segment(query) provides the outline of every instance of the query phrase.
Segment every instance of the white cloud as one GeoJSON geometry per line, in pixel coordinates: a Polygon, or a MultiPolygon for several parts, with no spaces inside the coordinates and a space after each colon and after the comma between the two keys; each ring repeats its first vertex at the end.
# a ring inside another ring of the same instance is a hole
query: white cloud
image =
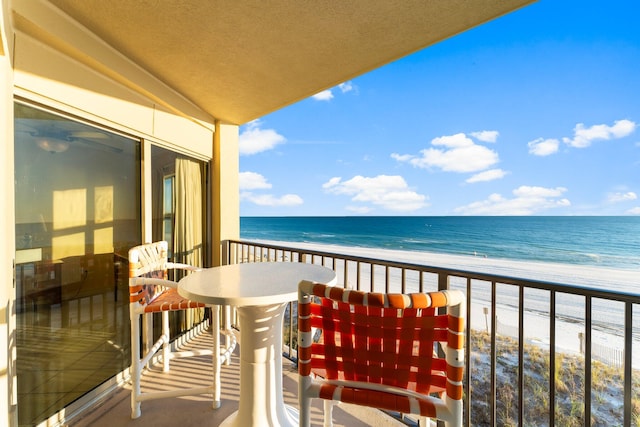
{"type": "Polygon", "coordinates": [[[630,201],[635,200],[638,198],[636,193],[631,191],[624,193],[617,192],[619,193],[612,193],[608,195],[607,199],[609,203],[614,203],[630,201]]]}
{"type": "Polygon", "coordinates": [[[473,146],[475,145],[471,139],[467,137],[464,133],[459,133],[454,135],[437,137],[432,140],[431,144],[435,146],[443,146],[449,148],[461,148],[473,146]]]}
{"type": "Polygon", "coordinates": [[[499,132],[497,131],[489,131],[483,130],[485,131],[473,132],[470,135],[474,137],[480,141],[493,143],[496,142],[498,135],[499,137],[499,132]]]}
{"type": "Polygon", "coordinates": [[[570,200],[560,197],[568,190],[564,187],[548,188],[532,186],[522,186],[513,190],[513,198],[506,198],[499,194],[495,193],[491,195],[485,200],[472,203],[468,205],[456,208],[454,211],[464,215],[529,215],[555,208],[567,207],[571,205],[570,200]]]}
{"type": "Polygon", "coordinates": [[[276,197],[270,194],[266,195],[256,195],[250,192],[244,192],[239,195],[241,199],[255,204],[261,206],[275,207],[286,206],[294,206],[303,204],[303,199],[297,195],[293,194],[287,194],[280,197],[276,197]]]}
{"type": "Polygon", "coordinates": [[[239,186],[240,190],[270,189],[273,186],[267,182],[266,178],[260,174],[253,172],[239,172],[239,186]]]}
{"type": "Polygon", "coordinates": [[[411,160],[415,156],[409,154],[401,155],[396,153],[392,153],[391,156],[394,159],[401,162],[407,162],[411,160]]]}
{"type": "Polygon", "coordinates": [[[503,178],[507,173],[507,172],[501,169],[492,169],[490,170],[484,171],[474,175],[466,180],[467,183],[486,182],[495,180],[503,178]]]}
{"type": "Polygon", "coordinates": [[[604,124],[596,125],[586,128],[582,122],[575,125],[573,138],[563,138],[563,142],[573,147],[580,148],[584,148],[590,146],[594,141],[616,139],[627,136],[634,132],[636,125],[634,121],[626,120],[621,120],[615,121],[613,126],[609,126],[604,124]]]}
{"type": "Polygon", "coordinates": [[[341,177],[333,177],[327,182],[322,185],[323,188],[327,190],[328,190],[339,185],[341,180],[341,177]]]}
{"type": "Polygon", "coordinates": [[[513,191],[513,194],[519,197],[532,198],[549,198],[558,197],[568,190],[564,187],[548,188],[536,186],[521,186],[513,191]]]}
{"type": "MultiPolygon", "coordinates": [[[[342,181],[341,177],[333,177],[322,186],[327,192],[331,194],[351,196],[351,201],[378,206],[391,211],[413,211],[426,206],[427,197],[411,190],[402,176],[394,176],[380,175],[375,177],[370,177],[356,176],[347,181],[342,181]]],[[[351,205],[350,210],[355,209],[351,205]]]]}
{"type": "Polygon", "coordinates": [[[640,215],[640,206],[639,206],[628,210],[627,213],[633,215],[640,215]]]}
{"type": "Polygon", "coordinates": [[[354,90],[354,87],[351,81],[347,81],[338,85],[338,87],[341,91],[342,93],[346,93],[351,91],[354,90]]]}
{"type": "Polygon", "coordinates": [[[330,90],[325,90],[316,94],[311,97],[314,99],[320,101],[328,101],[332,99],[333,99],[334,95],[333,96],[332,90],[328,89],[330,90]]]}
{"type": "Polygon", "coordinates": [[[433,167],[438,168],[444,171],[465,173],[481,171],[490,167],[497,163],[499,159],[497,152],[486,147],[475,143],[463,133],[435,138],[430,143],[435,147],[425,149],[420,152],[421,156],[392,154],[392,158],[401,161],[407,162],[416,167],[428,169],[433,167]]]}
{"type": "Polygon", "coordinates": [[[559,140],[555,139],[547,139],[539,138],[529,142],[528,141],[529,153],[538,156],[547,156],[556,153],[558,150],[559,144],[559,140]]]}
{"type": "Polygon", "coordinates": [[[342,94],[347,93],[352,91],[356,89],[355,88],[351,81],[347,81],[340,84],[334,88],[325,90],[311,96],[314,99],[318,101],[329,101],[334,98],[333,89],[337,88],[342,94]]]}
{"type": "Polygon", "coordinates": [[[261,123],[259,120],[255,120],[248,123],[243,131],[239,134],[239,155],[250,155],[273,149],[277,145],[286,142],[286,138],[272,129],[260,129],[261,123]]]}
{"type": "Polygon", "coordinates": [[[256,194],[250,190],[272,189],[272,185],[265,177],[258,173],[252,172],[240,172],[239,177],[240,199],[260,206],[267,206],[271,207],[284,206],[294,206],[303,204],[303,200],[300,196],[293,194],[288,194],[278,197],[271,194],[256,194]]]}

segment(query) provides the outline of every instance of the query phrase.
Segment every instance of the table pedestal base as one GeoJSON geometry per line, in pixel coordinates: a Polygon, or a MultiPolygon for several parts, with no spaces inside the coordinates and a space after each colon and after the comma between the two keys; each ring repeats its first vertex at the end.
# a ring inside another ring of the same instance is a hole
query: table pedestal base
{"type": "Polygon", "coordinates": [[[271,427],[287,426],[294,427],[298,425],[298,414],[296,409],[284,406],[282,382],[282,328],[283,316],[287,303],[279,303],[274,305],[238,307],[240,334],[240,392],[239,409],[224,421],[221,426],[229,427],[233,426],[238,427],[260,426],[271,427]]]}

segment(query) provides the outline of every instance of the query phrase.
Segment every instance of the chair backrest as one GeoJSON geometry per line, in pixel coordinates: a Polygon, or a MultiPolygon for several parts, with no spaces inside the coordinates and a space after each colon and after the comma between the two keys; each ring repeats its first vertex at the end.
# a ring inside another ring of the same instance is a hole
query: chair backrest
{"type": "Polygon", "coordinates": [[[129,280],[130,302],[142,305],[148,304],[162,292],[164,288],[156,283],[153,283],[155,279],[168,280],[168,244],[165,240],[157,242],[145,244],[134,247],[129,250],[129,280]]]}
{"type": "MultiPolygon", "coordinates": [[[[439,393],[444,392],[443,401],[456,406],[455,411],[461,415],[462,385],[464,370],[464,336],[465,298],[462,292],[453,290],[427,293],[395,294],[367,293],[303,281],[300,285],[298,312],[299,318],[298,357],[300,376],[308,376],[313,373],[337,384],[342,381],[373,385],[382,391],[386,386],[423,394],[439,393]],[[437,342],[441,343],[444,350],[444,357],[439,356],[433,344],[437,342]],[[439,307],[447,307],[447,313],[438,314],[439,307]],[[321,338],[317,342],[317,329],[321,329],[321,338]]],[[[388,406],[373,404],[366,405],[393,410],[401,410],[395,403],[388,406]]],[[[329,388],[324,392],[332,395],[333,389],[329,388]]],[[[402,409],[401,412],[416,412],[402,409]]]]}

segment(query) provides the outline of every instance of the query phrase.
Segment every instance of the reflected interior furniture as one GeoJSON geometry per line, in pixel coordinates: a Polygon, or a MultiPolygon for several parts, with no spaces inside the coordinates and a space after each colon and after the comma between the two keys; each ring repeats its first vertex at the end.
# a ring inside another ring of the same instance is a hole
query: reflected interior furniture
{"type": "Polygon", "coordinates": [[[425,423],[427,418],[435,418],[446,422],[449,427],[462,426],[462,408],[464,361],[464,335],[465,299],[462,291],[452,290],[427,293],[398,294],[367,293],[303,281],[299,287],[298,314],[298,351],[300,426],[308,427],[310,423],[310,408],[312,398],[324,399],[325,426],[331,426],[333,402],[342,402],[416,415],[425,423]],[[438,314],[439,307],[446,307],[446,313],[438,314]],[[439,350],[444,351],[444,357],[438,357],[439,350]]]}
{"type": "Polygon", "coordinates": [[[185,297],[209,304],[232,305],[238,312],[240,331],[240,394],[238,410],[223,421],[221,427],[255,427],[298,426],[297,410],[284,404],[282,377],[282,333],[284,312],[289,303],[297,299],[299,282],[304,279],[327,284],[336,284],[336,275],[334,271],[320,265],[295,262],[259,262],[228,265],[206,269],[189,275],[179,281],[179,293],[185,297]]]}
{"type": "Polygon", "coordinates": [[[153,399],[212,393],[214,409],[220,406],[220,365],[229,361],[236,344],[236,337],[230,326],[229,318],[225,318],[225,328],[220,330],[220,307],[216,305],[211,306],[211,329],[213,337],[213,348],[186,351],[172,350],[169,323],[169,312],[197,308],[204,308],[205,304],[189,300],[180,296],[177,292],[178,283],[168,279],[168,270],[184,270],[194,272],[201,269],[185,264],[168,262],[168,245],[166,240],[142,245],[130,249],[128,255],[129,271],[131,337],[131,353],[132,357],[131,370],[132,385],[131,400],[132,418],[138,418],[141,414],[141,402],[153,399]],[[141,377],[144,370],[159,351],[164,371],[169,371],[169,363],[172,358],[208,355],[213,355],[213,383],[210,387],[189,388],[185,379],[185,387],[169,391],[155,391],[141,392],[141,377]],[[147,351],[141,351],[141,319],[144,314],[161,313],[162,321],[162,331],[160,336],[147,351]],[[220,346],[220,331],[225,336],[225,346],[220,346]]]}

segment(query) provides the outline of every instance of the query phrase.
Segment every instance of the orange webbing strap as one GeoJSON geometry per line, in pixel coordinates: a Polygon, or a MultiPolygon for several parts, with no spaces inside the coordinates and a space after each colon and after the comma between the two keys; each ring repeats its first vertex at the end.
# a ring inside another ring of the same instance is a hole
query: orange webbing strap
{"type": "Polygon", "coordinates": [[[139,303],[143,305],[146,303],[147,298],[148,294],[148,290],[145,286],[141,285],[134,285],[129,287],[130,295],[130,303],[139,303]]]}
{"type": "Polygon", "coordinates": [[[447,382],[446,389],[447,394],[448,398],[455,400],[461,400],[463,396],[463,389],[462,384],[461,382],[457,383],[447,382]]]}
{"type": "Polygon", "coordinates": [[[135,250],[131,250],[129,256],[129,283],[130,303],[137,303],[144,304],[146,301],[147,291],[145,287],[141,284],[135,283],[134,278],[138,277],[138,270],[142,267],[142,263],[138,259],[139,255],[139,251],[135,250]]]}
{"type": "Polygon", "coordinates": [[[137,277],[138,276],[137,271],[141,268],[142,264],[141,262],[132,260],[130,254],[129,265],[129,278],[137,277]]]}
{"type": "Polygon", "coordinates": [[[176,310],[181,310],[191,308],[196,308],[205,307],[205,305],[180,296],[175,289],[167,289],[150,303],[146,305],[144,311],[148,313],[152,312],[156,312],[176,310]]]}

